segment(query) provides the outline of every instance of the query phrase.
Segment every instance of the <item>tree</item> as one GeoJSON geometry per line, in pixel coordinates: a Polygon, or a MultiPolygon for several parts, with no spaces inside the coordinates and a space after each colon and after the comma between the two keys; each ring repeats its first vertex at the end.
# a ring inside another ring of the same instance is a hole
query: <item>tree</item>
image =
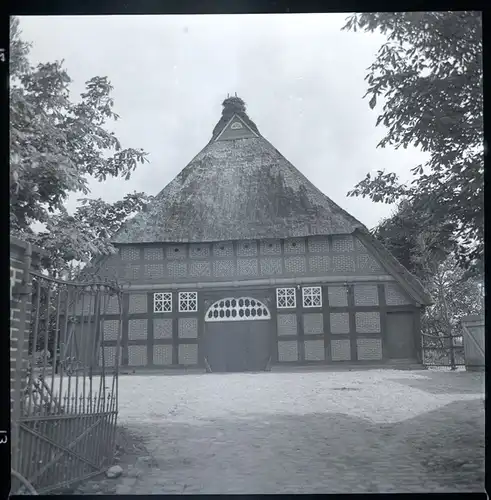
{"type": "Polygon", "coordinates": [[[431,258],[434,263],[441,263],[450,255],[455,245],[454,238],[455,226],[451,223],[445,223],[435,228],[431,226],[432,214],[425,211],[415,210],[413,205],[408,200],[402,200],[398,204],[396,209],[392,215],[384,220],[371,232],[407,269],[420,278],[425,278],[426,269],[418,258],[420,251],[419,240],[423,227],[426,235],[426,252],[431,258]]]}
{"type": "Polygon", "coordinates": [[[43,63],[32,68],[28,59],[30,45],[22,41],[18,18],[11,18],[10,25],[11,54],[10,73],[10,213],[11,233],[44,247],[50,254],[45,264],[49,269],[59,271],[75,258],[87,262],[94,256],[114,251],[110,242],[110,237],[121,221],[143,206],[149,198],[142,193],[134,193],[111,205],[99,200],[89,200],[70,217],[64,205],[70,193],[77,192],[89,195],[88,178],[104,181],[109,177],[121,177],[128,180],[138,165],[145,163],[147,154],[141,149],[123,148],[116,136],[105,128],[108,122],[120,118],[113,110],[112,87],[107,77],[93,77],[86,84],[86,89],[78,102],[71,102],[69,88],[71,80],[61,62],[43,63]],[[31,229],[34,222],[44,223],[47,230],[37,234],[31,229]]]}
{"type": "Polygon", "coordinates": [[[369,174],[349,192],[349,196],[367,196],[376,202],[394,203],[403,199],[409,202],[413,210],[424,212],[428,217],[427,221],[434,229],[449,223],[453,228],[452,241],[461,263],[468,265],[483,257],[483,190],[484,186],[482,86],[482,21],[480,12],[402,12],[355,14],[348,18],[344,30],[373,32],[377,30],[387,35],[387,42],[379,49],[375,62],[369,67],[367,76],[368,90],[364,97],[370,97],[369,105],[373,110],[381,96],[385,104],[377,120],[377,125],[383,124],[388,130],[378,147],[415,145],[430,154],[428,163],[412,168],[414,179],[410,184],[401,184],[396,174],[379,171],[374,178],[369,174]]]}

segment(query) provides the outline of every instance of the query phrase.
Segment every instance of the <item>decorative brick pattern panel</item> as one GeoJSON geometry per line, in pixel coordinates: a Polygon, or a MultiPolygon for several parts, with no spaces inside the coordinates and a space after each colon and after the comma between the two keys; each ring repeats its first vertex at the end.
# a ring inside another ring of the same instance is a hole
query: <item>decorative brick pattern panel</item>
{"type": "Polygon", "coordinates": [[[124,278],[128,280],[139,280],[140,278],[141,265],[128,264],[124,266],[124,278]]]}
{"type": "Polygon", "coordinates": [[[121,259],[124,261],[133,261],[140,260],[140,248],[138,247],[126,246],[122,246],[120,250],[121,259]]]}
{"type": "Polygon", "coordinates": [[[128,347],[128,366],[147,366],[147,345],[132,345],[128,347]]]}
{"type": "Polygon", "coordinates": [[[396,305],[404,305],[411,304],[411,302],[402,291],[399,285],[394,283],[394,284],[390,283],[385,285],[385,292],[386,304],[391,306],[396,305]]]}
{"type": "Polygon", "coordinates": [[[129,299],[129,314],[136,313],[147,313],[147,294],[130,294],[129,299]]]}
{"type": "Polygon", "coordinates": [[[188,263],[184,262],[174,261],[176,262],[168,262],[167,265],[167,269],[169,277],[174,278],[185,278],[187,275],[187,264],[188,263]]]}
{"type": "Polygon", "coordinates": [[[378,272],[382,271],[382,267],[379,264],[371,255],[367,254],[361,254],[357,256],[357,265],[358,269],[363,271],[378,272]]]}
{"type": "Polygon", "coordinates": [[[192,261],[189,265],[189,275],[192,277],[207,277],[211,276],[211,265],[209,261],[192,261]]]}
{"type": "Polygon", "coordinates": [[[218,260],[213,263],[213,271],[215,277],[231,277],[235,276],[235,265],[234,261],[230,260],[218,260]]]}
{"type": "Polygon", "coordinates": [[[278,341],[278,361],[298,361],[298,346],[296,341],[278,341]]]}
{"type": "Polygon", "coordinates": [[[264,240],[260,242],[260,253],[263,255],[280,255],[281,253],[281,244],[280,240],[264,240]]]}
{"type": "Polygon", "coordinates": [[[333,272],[342,273],[349,272],[347,273],[355,272],[355,262],[353,257],[345,255],[333,255],[332,260],[333,272]]]}
{"type": "MultiPolygon", "coordinates": [[[[99,353],[99,366],[102,366],[103,359],[102,358],[102,349],[104,356],[104,366],[109,367],[114,367],[116,362],[117,347],[113,346],[105,346],[100,348],[99,353]]],[[[119,358],[119,365],[121,365],[122,360],[121,351],[120,347],[119,358]]]]}
{"type": "Polygon", "coordinates": [[[178,347],[178,359],[180,365],[197,365],[197,344],[180,344],[178,347]]]}
{"type": "Polygon", "coordinates": [[[164,252],[162,247],[148,247],[144,248],[144,259],[150,261],[159,261],[164,259],[164,252]]]}
{"type": "Polygon", "coordinates": [[[169,260],[183,259],[187,258],[187,251],[186,244],[180,244],[178,245],[168,245],[166,248],[166,255],[169,260]]]}
{"type": "Polygon", "coordinates": [[[190,247],[190,258],[208,258],[210,255],[210,245],[206,244],[202,244],[200,243],[198,244],[191,244],[190,247]]]}
{"type": "Polygon", "coordinates": [[[354,237],[355,247],[356,250],[360,252],[367,253],[369,253],[368,252],[364,244],[358,238],[354,237]]]}
{"type": "Polygon", "coordinates": [[[198,318],[194,317],[188,318],[178,318],[178,336],[181,338],[197,338],[198,334],[198,318]]]}
{"type": "Polygon", "coordinates": [[[144,267],[144,277],[147,279],[156,279],[163,278],[165,275],[164,265],[162,264],[146,264],[144,267]]]}
{"type": "Polygon", "coordinates": [[[314,253],[329,253],[329,245],[327,237],[320,236],[318,237],[312,237],[308,238],[308,246],[309,252],[314,253]]]}
{"type": "Polygon", "coordinates": [[[328,299],[330,307],[346,307],[348,304],[348,290],[346,286],[328,286],[328,299]]]}
{"type": "Polygon", "coordinates": [[[282,275],[282,262],[281,258],[264,258],[260,260],[261,271],[261,275],[265,276],[278,275],[282,275]]]}
{"type": "Polygon", "coordinates": [[[305,239],[301,238],[296,238],[292,239],[284,240],[284,250],[285,254],[303,254],[306,252],[306,248],[305,239]]]}
{"type": "Polygon", "coordinates": [[[153,365],[172,365],[172,345],[155,345],[153,348],[153,365]]]}
{"type": "Polygon", "coordinates": [[[103,323],[103,335],[104,341],[113,340],[117,340],[118,336],[119,326],[120,323],[119,320],[105,320],[103,323]]]}
{"type": "Polygon", "coordinates": [[[254,276],[258,276],[258,263],[257,259],[237,259],[237,275],[245,277],[254,276]]]}
{"type": "Polygon", "coordinates": [[[278,314],[277,319],[277,329],[278,335],[297,335],[297,318],[296,314],[278,314]]]}
{"type": "Polygon", "coordinates": [[[377,285],[354,285],[354,301],[356,306],[370,306],[379,304],[378,295],[378,289],[377,285]]]}
{"type": "Polygon", "coordinates": [[[349,339],[335,339],[331,341],[331,357],[333,361],[340,361],[351,360],[351,345],[349,339]]]}
{"type": "Polygon", "coordinates": [[[306,272],[306,258],[302,256],[296,256],[294,257],[289,257],[285,258],[285,272],[293,274],[301,274],[306,272]]]}
{"type": "Polygon", "coordinates": [[[238,241],[237,244],[237,255],[242,257],[255,256],[257,255],[258,251],[257,246],[257,242],[253,240],[247,240],[245,241],[238,241]]]}
{"type": "Polygon", "coordinates": [[[354,252],[354,246],[353,237],[350,235],[332,235],[332,252],[354,252]]]}
{"type": "Polygon", "coordinates": [[[309,263],[310,271],[314,273],[325,272],[329,272],[331,268],[330,263],[330,258],[327,256],[313,256],[309,258],[309,263]]]}
{"type": "Polygon", "coordinates": [[[322,313],[307,313],[303,315],[303,320],[304,334],[324,334],[323,317],[322,313]]]}
{"type": "Polygon", "coordinates": [[[355,312],[356,332],[359,333],[376,333],[380,332],[380,312],[355,312]]]}
{"type": "Polygon", "coordinates": [[[325,360],[324,339],[320,340],[308,340],[304,341],[305,360],[310,361],[321,361],[325,360]]]}
{"type": "MultiPolygon", "coordinates": [[[[107,299],[107,307],[105,313],[106,314],[120,314],[120,304],[119,300],[117,296],[112,296],[107,299]]],[[[122,304],[121,302],[121,306],[122,308],[122,304]]],[[[121,300],[122,302],[122,297],[121,300]]]]}
{"type": "Polygon", "coordinates": [[[330,328],[331,334],[344,334],[350,332],[349,317],[349,313],[330,313],[330,328]]]}
{"type": "Polygon", "coordinates": [[[133,319],[128,321],[128,338],[132,340],[141,339],[147,339],[147,319],[133,319]]]}
{"type": "Polygon", "coordinates": [[[159,318],[153,320],[153,325],[154,329],[153,333],[154,339],[168,339],[172,338],[173,320],[169,318],[159,318]]]}
{"type": "Polygon", "coordinates": [[[382,360],[382,343],[381,339],[374,339],[359,338],[357,341],[357,356],[358,360],[382,360]]]}
{"type": "Polygon", "coordinates": [[[233,243],[231,242],[221,242],[217,243],[213,243],[213,255],[216,257],[231,257],[234,255],[233,248],[233,243]]]}

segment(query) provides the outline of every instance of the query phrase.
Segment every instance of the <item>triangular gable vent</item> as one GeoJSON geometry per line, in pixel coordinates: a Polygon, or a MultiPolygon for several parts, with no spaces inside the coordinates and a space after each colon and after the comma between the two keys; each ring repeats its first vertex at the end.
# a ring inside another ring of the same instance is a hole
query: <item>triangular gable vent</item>
{"type": "Polygon", "coordinates": [[[258,136],[241,117],[235,114],[229,121],[220,134],[216,137],[215,141],[233,140],[258,137],[258,136]]]}

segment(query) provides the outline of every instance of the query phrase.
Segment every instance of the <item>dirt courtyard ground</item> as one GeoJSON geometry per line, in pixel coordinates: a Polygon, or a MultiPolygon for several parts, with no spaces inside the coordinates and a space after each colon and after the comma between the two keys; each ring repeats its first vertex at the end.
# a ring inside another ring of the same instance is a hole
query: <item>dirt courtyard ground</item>
{"type": "Polygon", "coordinates": [[[141,443],[145,452],[131,464],[124,464],[124,474],[117,480],[105,480],[104,493],[131,494],[223,494],[415,492],[459,492],[484,491],[484,375],[478,373],[381,370],[346,371],[295,371],[278,373],[158,375],[121,375],[119,423],[141,443]]]}

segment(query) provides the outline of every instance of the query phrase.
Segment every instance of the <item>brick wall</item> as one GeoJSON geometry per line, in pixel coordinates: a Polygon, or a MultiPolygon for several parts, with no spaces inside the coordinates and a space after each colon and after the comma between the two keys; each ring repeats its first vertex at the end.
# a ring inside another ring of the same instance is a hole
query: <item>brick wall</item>
{"type": "Polygon", "coordinates": [[[122,279],[137,283],[172,281],[170,282],[221,281],[300,276],[342,275],[359,276],[383,275],[387,273],[360,241],[354,235],[336,235],[328,237],[320,236],[282,240],[275,239],[257,241],[253,240],[210,243],[137,245],[121,245],[119,255],[110,256],[100,263],[99,274],[109,277],[118,276],[122,279]]]}
{"type": "Polygon", "coordinates": [[[20,395],[25,387],[28,358],[28,343],[31,306],[31,292],[29,286],[29,269],[38,265],[40,256],[44,252],[37,247],[33,247],[21,240],[11,237],[10,242],[10,395],[12,423],[12,434],[11,438],[13,466],[15,462],[15,448],[17,441],[17,420],[20,415],[20,395]]]}

